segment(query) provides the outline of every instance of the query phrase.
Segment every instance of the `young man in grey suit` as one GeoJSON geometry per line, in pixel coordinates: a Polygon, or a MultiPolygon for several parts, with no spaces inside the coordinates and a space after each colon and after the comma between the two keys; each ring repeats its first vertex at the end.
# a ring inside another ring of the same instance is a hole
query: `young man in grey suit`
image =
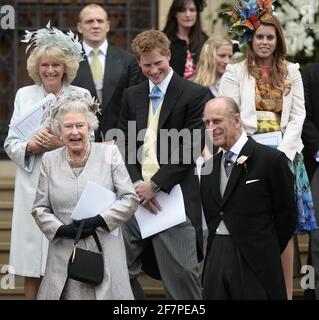
{"type": "Polygon", "coordinates": [[[128,264],[132,287],[135,298],[142,298],[141,289],[137,281],[137,277],[143,268],[154,276],[157,267],[164,285],[167,297],[174,300],[185,299],[201,299],[201,293],[198,281],[198,259],[201,255],[202,243],[201,209],[198,178],[195,174],[194,160],[198,157],[201,151],[201,136],[204,128],[202,120],[203,107],[210,97],[208,89],[181,78],[170,67],[170,42],[164,33],[154,30],[149,30],[139,34],[133,41],[132,47],[143,73],[148,80],[129,88],[124,92],[119,123],[119,128],[124,131],[126,139],[126,161],[128,170],[140,200],[140,204],[148,210],[150,215],[160,210],[161,205],[157,199],[157,192],[170,193],[173,187],[180,184],[182,190],[187,220],[182,223],[142,240],[135,216],[124,225],[123,232],[126,248],[128,264]],[[177,136],[183,130],[188,133],[184,139],[179,138],[174,142],[166,143],[165,132],[174,129],[177,136]],[[128,121],[133,121],[138,137],[131,144],[127,141],[133,136],[129,129],[128,121]],[[152,251],[152,246],[155,254],[157,265],[151,265],[152,259],[148,253],[152,251]],[[192,141],[191,137],[196,128],[199,136],[196,142],[192,141]],[[183,155],[193,156],[194,147],[199,152],[191,159],[183,159],[183,155]],[[144,129],[148,129],[142,138],[139,133],[144,129]],[[167,156],[167,161],[163,161],[162,155],[167,156]]]}
{"type": "Polygon", "coordinates": [[[241,123],[238,105],[231,97],[219,97],[209,101],[205,106],[204,115],[204,121],[209,134],[213,139],[214,145],[224,149],[206,162],[206,166],[213,170],[206,170],[202,167],[201,186],[201,195],[203,208],[209,231],[207,250],[203,274],[203,294],[205,299],[231,299],[248,300],[287,299],[285,284],[281,261],[281,254],[294,232],[297,220],[297,213],[294,193],[293,176],[289,168],[285,154],[273,148],[255,142],[252,138],[248,138],[241,128],[241,123]]]}
{"type": "Polygon", "coordinates": [[[99,127],[96,133],[96,141],[100,142],[106,140],[111,140],[113,136],[106,137],[105,135],[109,129],[116,129],[119,116],[122,96],[124,89],[140,82],[140,74],[137,62],[133,55],[108,43],[107,39],[107,35],[110,29],[110,22],[108,19],[107,12],[100,6],[96,4],[89,4],[82,9],[79,15],[79,21],[77,25],[78,32],[83,36],[83,47],[85,54],[84,60],[80,64],[78,72],[73,84],[88,89],[93,97],[97,97],[101,105],[101,114],[99,117],[99,127]]]}

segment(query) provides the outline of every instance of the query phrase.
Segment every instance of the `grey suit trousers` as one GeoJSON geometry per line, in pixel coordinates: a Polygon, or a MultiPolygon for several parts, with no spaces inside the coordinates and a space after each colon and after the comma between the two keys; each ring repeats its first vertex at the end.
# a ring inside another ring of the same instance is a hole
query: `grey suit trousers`
{"type": "MultiPolygon", "coordinates": [[[[136,280],[137,276],[142,272],[142,263],[141,254],[151,240],[152,242],[158,266],[163,283],[167,298],[175,300],[197,300],[202,299],[199,281],[198,262],[197,258],[195,229],[188,218],[186,222],[159,233],[147,239],[142,239],[135,217],[134,216],[122,226],[122,230],[125,243],[128,267],[131,280],[136,280]]],[[[134,287],[132,286],[133,294],[137,297],[134,287]]]]}

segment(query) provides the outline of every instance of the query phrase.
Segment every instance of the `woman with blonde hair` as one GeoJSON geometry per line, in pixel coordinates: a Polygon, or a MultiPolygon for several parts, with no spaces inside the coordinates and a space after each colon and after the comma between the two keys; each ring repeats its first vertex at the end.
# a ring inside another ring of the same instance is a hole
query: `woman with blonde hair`
{"type": "MultiPolygon", "coordinates": [[[[232,97],[240,107],[242,124],[248,135],[272,132],[279,132],[283,139],[276,148],[285,153],[291,170],[295,177],[295,187],[296,201],[298,208],[299,216],[295,234],[302,234],[317,229],[314,213],[312,197],[310,191],[310,187],[301,152],[303,148],[301,134],[305,117],[305,107],[303,87],[298,64],[289,63],[286,59],[287,50],[282,28],[280,22],[273,13],[271,5],[273,0],[260,1],[253,0],[248,3],[238,0],[238,5],[232,10],[228,11],[231,23],[228,27],[232,31],[240,35],[240,42],[247,42],[246,58],[241,62],[232,65],[228,65],[221,81],[219,95],[232,97]]],[[[285,279],[288,299],[292,299],[293,289],[293,268],[294,246],[292,238],[282,254],[282,263],[285,279]]]]}
{"type": "Polygon", "coordinates": [[[230,61],[232,57],[233,53],[233,45],[231,40],[227,37],[223,35],[218,35],[216,34],[211,36],[204,44],[201,52],[197,66],[196,71],[192,79],[196,83],[208,87],[214,97],[217,96],[220,80],[225,71],[227,65],[230,61]]]}
{"type": "MultiPolygon", "coordinates": [[[[26,299],[35,299],[37,294],[40,283],[45,270],[48,246],[48,242],[38,228],[30,214],[35,196],[39,175],[41,159],[44,153],[61,147],[64,143],[51,131],[50,124],[47,120],[50,113],[50,105],[46,103],[42,123],[28,139],[22,138],[10,127],[4,146],[6,153],[18,166],[16,171],[14,201],[11,233],[10,254],[9,262],[13,274],[25,277],[24,286],[26,299]]],[[[62,94],[68,94],[72,92],[81,92],[91,96],[87,90],[70,85],[76,75],[82,56],[82,46],[72,32],[66,34],[59,30],[48,25],[47,27],[33,32],[26,31],[24,42],[29,43],[27,51],[31,50],[27,63],[27,69],[30,77],[35,84],[21,88],[17,91],[14,103],[14,108],[11,123],[21,118],[29,112],[48,95],[52,94],[57,98],[62,94]]]]}

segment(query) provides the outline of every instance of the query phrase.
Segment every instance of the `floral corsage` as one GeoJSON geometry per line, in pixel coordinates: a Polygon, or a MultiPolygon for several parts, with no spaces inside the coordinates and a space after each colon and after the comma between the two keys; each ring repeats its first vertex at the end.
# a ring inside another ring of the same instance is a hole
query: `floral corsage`
{"type": "Polygon", "coordinates": [[[243,155],[239,157],[236,162],[237,162],[237,165],[243,165],[245,169],[246,173],[248,173],[247,165],[246,161],[248,158],[248,156],[243,155]]]}

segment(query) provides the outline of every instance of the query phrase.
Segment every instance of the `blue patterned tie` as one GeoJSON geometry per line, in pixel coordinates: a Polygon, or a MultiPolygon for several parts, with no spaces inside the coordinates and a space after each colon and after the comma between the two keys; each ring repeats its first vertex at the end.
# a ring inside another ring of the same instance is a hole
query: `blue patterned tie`
{"type": "Polygon", "coordinates": [[[150,94],[149,95],[150,100],[151,99],[152,104],[152,108],[154,115],[157,109],[160,104],[163,97],[163,93],[161,91],[158,86],[154,86],[150,94]]]}
{"type": "Polygon", "coordinates": [[[230,151],[226,151],[228,152],[225,152],[224,157],[225,161],[224,164],[226,175],[228,178],[231,173],[232,169],[234,165],[234,163],[231,159],[234,154],[234,153],[230,151]]]}

